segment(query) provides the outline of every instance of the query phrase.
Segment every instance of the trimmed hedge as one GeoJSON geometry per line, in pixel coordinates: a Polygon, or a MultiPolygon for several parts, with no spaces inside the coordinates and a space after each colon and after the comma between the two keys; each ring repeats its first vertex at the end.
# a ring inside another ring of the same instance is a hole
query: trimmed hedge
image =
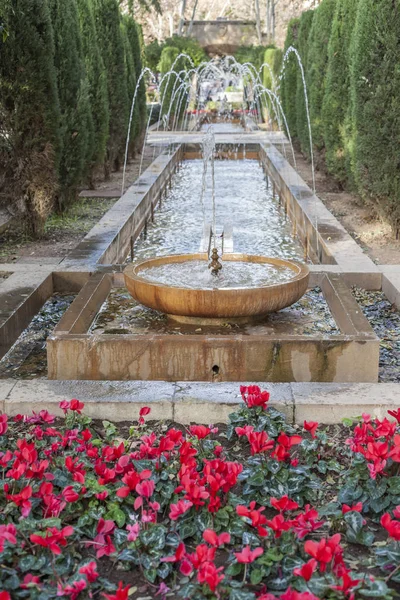
{"type": "Polygon", "coordinates": [[[88,154],[89,166],[89,175],[91,180],[96,169],[103,164],[105,160],[109,126],[109,105],[108,100],[107,77],[103,61],[97,36],[96,26],[91,3],[86,0],[77,0],[82,44],[89,90],[89,99],[92,117],[93,134],[93,142],[91,143],[92,153],[90,157],[88,154]]]}
{"type": "Polygon", "coordinates": [[[400,13],[398,5],[390,0],[362,0],[359,4],[352,48],[351,82],[354,126],[355,133],[354,144],[354,174],[357,187],[364,200],[377,212],[389,220],[398,237],[400,226],[400,181],[399,170],[400,110],[400,72],[399,67],[400,45],[400,13]]]}
{"type": "Polygon", "coordinates": [[[129,115],[128,74],[125,56],[125,48],[121,25],[121,18],[117,0],[91,0],[93,4],[95,19],[100,42],[101,51],[107,74],[109,105],[109,136],[107,146],[107,157],[105,165],[105,172],[107,177],[112,169],[118,169],[122,163],[124,151],[124,143],[126,139],[129,115]]]}
{"type": "MultiPolygon", "coordinates": [[[[300,69],[298,67],[297,72],[296,97],[296,114],[297,118],[296,123],[297,136],[301,146],[302,151],[310,156],[310,147],[309,130],[307,116],[303,81],[300,69]]],[[[305,73],[308,73],[308,59],[309,39],[315,12],[311,10],[302,13],[299,25],[297,45],[305,73]]]]}
{"type": "MultiPolygon", "coordinates": [[[[265,50],[263,63],[267,63],[271,69],[274,77],[276,87],[279,85],[279,76],[282,65],[283,53],[281,49],[273,48],[268,48],[265,50]]],[[[270,70],[267,66],[264,66],[262,75],[264,88],[265,87],[276,92],[276,88],[274,88],[270,70]]],[[[263,105],[267,108],[269,119],[275,120],[275,114],[270,101],[266,96],[263,100],[263,105]]]]}
{"type": "MultiPolygon", "coordinates": [[[[400,71],[398,67],[400,52],[400,13],[398,5],[390,0],[323,0],[314,13],[310,34],[306,35],[309,24],[305,21],[309,18],[305,12],[300,20],[289,25],[285,47],[296,44],[305,64],[315,151],[319,152],[319,158],[342,185],[356,189],[373,213],[379,214],[389,222],[398,238],[400,231],[400,182],[398,152],[400,136],[400,71]]],[[[304,152],[308,150],[302,127],[306,115],[298,96],[295,104],[292,99],[299,90],[299,76],[296,85],[293,67],[289,64],[281,88],[283,105],[287,114],[292,136],[300,142],[304,152]]]]}
{"type": "Polygon", "coordinates": [[[256,46],[242,46],[235,52],[234,57],[241,65],[248,62],[253,64],[258,72],[259,71],[264,61],[265,51],[266,50],[265,46],[256,46]]]}
{"type": "Polygon", "coordinates": [[[53,209],[58,182],[58,169],[61,144],[60,113],[57,85],[57,76],[53,58],[54,54],[53,30],[47,0],[14,0],[3,4],[2,18],[8,33],[7,39],[0,38],[0,103],[1,111],[0,140],[0,179],[4,201],[8,203],[23,204],[25,208],[27,217],[26,222],[32,231],[38,234],[43,233],[45,221],[53,209]]]}
{"type": "MultiPolygon", "coordinates": [[[[180,53],[179,48],[173,47],[165,46],[162,52],[160,61],[158,66],[159,72],[163,75],[168,73],[174,64],[174,73],[167,75],[160,85],[161,113],[162,116],[169,114],[174,116],[180,103],[180,117],[183,113],[185,108],[185,100],[179,101],[183,93],[187,98],[187,93],[182,90],[177,91],[182,82],[178,77],[179,71],[186,71],[191,68],[190,61],[185,57],[181,57],[176,61],[180,53]],[[175,99],[171,106],[172,98],[175,99]]],[[[180,76],[183,81],[183,73],[180,76]]]]}
{"type": "Polygon", "coordinates": [[[61,133],[61,143],[59,169],[59,182],[58,205],[61,210],[76,193],[76,188],[87,173],[90,161],[86,160],[93,155],[94,139],[93,131],[94,127],[89,101],[89,87],[85,67],[77,5],[75,0],[70,0],[66,3],[62,0],[49,0],[55,43],[54,62],[57,73],[57,80],[58,94],[61,113],[60,129],[61,133]]]}
{"type": "Polygon", "coordinates": [[[328,63],[328,47],[335,7],[336,0],[323,0],[316,10],[314,16],[310,33],[308,40],[309,48],[307,56],[307,61],[306,80],[307,84],[314,144],[320,151],[324,147],[323,130],[321,116],[325,87],[326,74],[328,63]]]}
{"type": "Polygon", "coordinates": [[[338,0],[333,21],[328,51],[328,65],[326,77],[326,86],[322,109],[322,120],[323,134],[326,151],[326,161],[328,169],[341,183],[352,181],[353,175],[352,170],[350,149],[352,144],[352,124],[350,82],[350,47],[356,20],[358,0],[338,0]]]}
{"type": "MultiPolygon", "coordinates": [[[[297,113],[296,106],[297,80],[298,62],[293,52],[286,59],[280,87],[282,107],[284,111],[292,138],[297,138],[297,113]]],[[[297,44],[300,20],[297,17],[289,22],[286,40],[285,42],[284,53],[292,46],[297,49],[297,44]]]]}
{"type": "MultiPolygon", "coordinates": [[[[41,235],[44,230],[44,222],[54,208],[57,199],[59,210],[76,197],[77,187],[87,181],[93,183],[94,172],[104,165],[107,173],[113,168],[118,168],[124,155],[130,105],[138,76],[142,68],[140,36],[136,24],[131,17],[122,17],[119,0],[7,0],[0,3],[0,22],[8,35],[0,38],[0,178],[2,190],[0,201],[5,204],[12,204],[27,215],[27,224],[35,234],[41,235]]],[[[142,138],[146,120],[145,83],[139,87],[131,148],[132,154],[142,138]]]]}

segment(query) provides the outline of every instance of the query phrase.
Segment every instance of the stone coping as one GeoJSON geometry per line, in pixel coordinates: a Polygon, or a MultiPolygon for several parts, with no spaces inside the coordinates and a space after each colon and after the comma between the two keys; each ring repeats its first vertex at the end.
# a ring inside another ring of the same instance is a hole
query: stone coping
{"type": "MultiPolygon", "coordinates": [[[[50,381],[43,379],[18,381],[8,379],[0,381],[0,410],[11,416],[45,409],[62,417],[62,412],[58,406],[60,401],[77,398],[85,403],[85,413],[93,418],[115,421],[136,421],[141,407],[146,405],[152,408],[150,419],[172,420],[185,424],[192,422],[205,424],[227,422],[229,413],[233,412],[241,405],[240,386],[245,383],[235,382],[225,383],[134,381],[50,381]]],[[[263,382],[258,384],[261,388],[269,391],[271,395],[270,404],[285,414],[290,423],[303,424],[304,420],[311,420],[326,424],[340,424],[344,418],[355,418],[367,413],[380,418],[387,416],[387,410],[397,409],[399,405],[398,398],[399,385],[395,383],[367,384],[297,383],[275,383],[263,382]]]]}

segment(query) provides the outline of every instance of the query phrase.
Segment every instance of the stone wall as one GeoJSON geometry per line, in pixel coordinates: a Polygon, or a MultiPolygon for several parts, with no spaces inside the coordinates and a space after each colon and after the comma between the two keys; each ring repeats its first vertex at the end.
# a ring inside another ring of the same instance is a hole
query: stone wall
{"type": "MultiPolygon", "coordinates": [[[[240,46],[258,44],[255,22],[249,21],[223,21],[194,21],[192,25],[191,37],[195,38],[209,55],[218,54],[234,54],[240,46]]],[[[184,34],[190,22],[186,21],[184,27],[184,34]]]]}
{"type": "MultiPolygon", "coordinates": [[[[140,8],[138,0],[134,0],[135,4],[135,16],[142,25],[146,41],[150,41],[155,38],[162,40],[176,32],[179,24],[181,0],[159,0],[163,11],[162,15],[158,15],[154,10],[146,11],[140,8]]],[[[222,17],[228,21],[255,21],[254,0],[197,0],[196,21],[207,21],[211,23],[222,17]]],[[[321,0],[276,0],[276,44],[283,48],[288,23],[291,19],[298,16],[304,11],[317,6],[321,0]]],[[[260,0],[261,17],[263,30],[265,30],[266,10],[266,0],[260,0]]],[[[187,0],[185,18],[190,19],[196,0],[187,0]]]]}

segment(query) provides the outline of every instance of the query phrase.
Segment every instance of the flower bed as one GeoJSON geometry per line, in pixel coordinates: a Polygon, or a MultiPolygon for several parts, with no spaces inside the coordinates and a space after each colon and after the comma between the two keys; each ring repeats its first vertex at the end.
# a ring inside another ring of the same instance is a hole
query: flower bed
{"type": "Polygon", "coordinates": [[[244,406],[230,416],[230,424],[219,431],[215,426],[172,426],[144,421],[151,409],[142,407],[137,424],[130,426],[125,437],[112,422],[96,423],[82,414],[85,405],[77,400],[61,403],[66,419],[61,422],[44,410],[30,417],[0,415],[0,600],[15,598],[46,599],[59,597],[77,599],[178,598],[236,600],[294,600],[372,598],[392,598],[400,578],[400,411],[390,411],[393,421],[372,419],[367,414],[355,423],[325,430],[316,423],[305,422],[303,428],[292,428],[281,414],[268,406],[269,394],[254,386],[241,389],[244,406]]]}

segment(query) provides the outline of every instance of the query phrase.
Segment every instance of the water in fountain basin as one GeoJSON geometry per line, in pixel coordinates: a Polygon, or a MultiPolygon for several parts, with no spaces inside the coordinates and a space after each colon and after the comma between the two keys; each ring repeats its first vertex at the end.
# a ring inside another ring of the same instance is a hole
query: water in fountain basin
{"type": "Polygon", "coordinates": [[[294,270],[284,267],[279,267],[267,264],[238,261],[221,261],[223,268],[217,275],[213,275],[210,270],[206,268],[206,262],[200,260],[181,263],[172,263],[148,268],[140,271],[139,275],[149,281],[174,287],[197,289],[220,289],[244,287],[249,288],[271,285],[287,281],[294,276],[294,270]]]}

